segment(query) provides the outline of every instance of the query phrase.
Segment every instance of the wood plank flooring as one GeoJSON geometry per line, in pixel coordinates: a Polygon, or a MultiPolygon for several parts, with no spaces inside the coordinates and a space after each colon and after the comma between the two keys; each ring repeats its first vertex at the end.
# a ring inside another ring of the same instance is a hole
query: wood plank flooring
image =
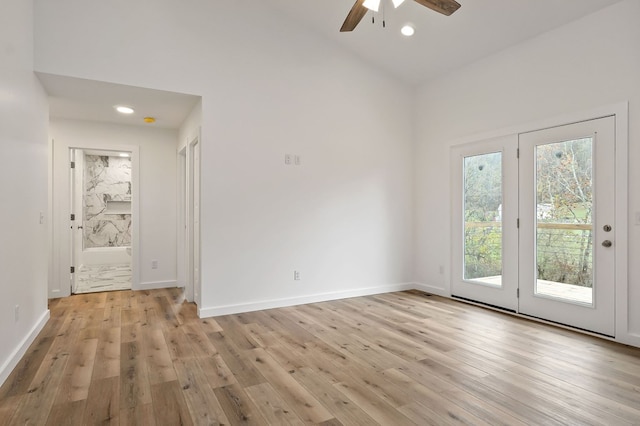
{"type": "Polygon", "coordinates": [[[5,425],[213,425],[217,424],[426,425],[470,424],[475,425],[623,425],[640,424],[640,350],[419,292],[402,292],[204,319],[197,318],[195,305],[186,303],[181,290],[127,291],[78,295],[50,302],[51,319],[0,391],[0,424],[5,425]]]}

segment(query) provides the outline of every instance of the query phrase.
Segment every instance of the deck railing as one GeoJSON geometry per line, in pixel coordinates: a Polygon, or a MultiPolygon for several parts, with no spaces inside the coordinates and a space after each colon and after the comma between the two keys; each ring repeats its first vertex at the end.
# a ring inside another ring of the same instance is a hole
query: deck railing
{"type": "MultiPolygon", "coordinates": [[[[537,264],[538,278],[557,282],[566,283],[588,287],[592,286],[592,263],[593,259],[592,234],[592,224],[537,222],[537,264]]],[[[465,223],[465,277],[470,278],[497,275],[501,274],[502,264],[502,222],[498,221],[465,223]]]]}

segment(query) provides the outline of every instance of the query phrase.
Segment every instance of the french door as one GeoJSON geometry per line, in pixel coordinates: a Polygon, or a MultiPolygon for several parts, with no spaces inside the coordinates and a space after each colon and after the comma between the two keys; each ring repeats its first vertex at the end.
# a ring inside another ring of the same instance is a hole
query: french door
{"type": "Polygon", "coordinates": [[[615,168],[615,121],[614,116],[520,135],[520,212],[529,212],[521,215],[520,244],[520,293],[519,308],[521,313],[570,325],[610,336],[614,335],[615,276],[614,272],[615,214],[614,184],[615,168]]]}
{"type": "Polygon", "coordinates": [[[511,310],[527,315],[611,336],[615,334],[614,312],[615,294],[615,225],[614,221],[615,117],[608,117],[512,136],[452,149],[453,187],[457,194],[453,202],[452,249],[452,295],[511,310]]]}
{"type": "Polygon", "coordinates": [[[518,288],[518,255],[517,251],[518,235],[514,230],[517,225],[518,174],[517,155],[517,134],[468,146],[454,148],[452,157],[454,173],[452,183],[457,195],[453,200],[452,243],[453,250],[452,263],[452,294],[461,297],[514,311],[518,308],[517,294],[518,288]]]}

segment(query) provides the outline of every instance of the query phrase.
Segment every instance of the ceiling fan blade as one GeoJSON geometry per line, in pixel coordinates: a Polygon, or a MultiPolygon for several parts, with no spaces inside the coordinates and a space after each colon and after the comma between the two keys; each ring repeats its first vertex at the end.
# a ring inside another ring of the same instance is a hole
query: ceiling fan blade
{"type": "Polygon", "coordinates": [[[346,32],[353,31],[355,28],[366,14],[369,9],[363,6],[364,0],[357,0],[347,16],[341,28],[340,27],[340,32],[346,32]]]}
{"type": "Polygon", "coordinates": [[[414,0],[418,3],[424,6],[442,14],[448,16],[452,14],[462,6],[455,0],[414,0]]]}

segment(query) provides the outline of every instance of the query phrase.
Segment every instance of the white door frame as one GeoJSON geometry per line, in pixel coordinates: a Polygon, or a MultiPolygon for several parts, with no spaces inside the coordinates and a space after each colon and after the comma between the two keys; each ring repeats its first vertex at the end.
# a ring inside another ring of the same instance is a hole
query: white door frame
{"type": "Polygon", "coordinates": [[[199,136],[190,143],[190,147],[192,151],[191,174],[190,172],[192,188],[191,193],[192,199],[191,206],[191,213],[189,218],[192,230],[191,235],[192,238],[190,247],[192,263],[192,276],[194,301],[201,307],[201,302],[200,298],[201,292],[201,266],[200,243],[200,150],[201,146],[199,136]]]}
{"type": "Polygon", "coordinates": [[[180,241],[178,250],[179,262],[183,266],[178,268],[181,274],[178,278],[183,280],[185,289],[185,297],[188,302],[195,302],[199,307],[201,303],[200,257],[199,207],[200,203],[200,149],[201,145],[200,130],[198,128],[197,134],[189,139],[187,143],[178,153],[179,171],[181,175],[179,179],[180,196],[179,208],[182,213],[183,220],[180,219],[181,214],[178,215],[178,237],[180,241]]]}
{"type": "Polygon", "coordinates": [[[178,151],[177,160],[178,186],[177,184],[178,191],[177,222],[177,286],[185,288],[185,297],[189,303],[193,301],[193,292],[192,286],[188,285],[187,270],[188,261],[186,248],[188,247],[187,234],[187,208],[188,204],[187,193],[188,184],[187,173],[187,146],[185,145],[178,151]]]}
{"type": "MultiPolygon", "coordinates": [[[[72,233],[70,250],[72,255],[71,264],[77,268],[81,267],[83,236],[83,232],[78,232],[78,225],[83,224],[83,206],[84,204],[82,195],[84,187],[82,179],[82,170],[84,170],[84,150],[78,149],[69,149],[70,157],[69,159],[75,163],[75,167],[69,170],[71,174],[70,179],[71,184],[70,191],[71,203],[69,211],[75,213],[75,219],[74,223],[75,229],[72,233]]],[[[71,293],[74,293],[77,288],[77,282],[75,279],[77,275],[73,274],[71,281],[71,293]]]]}
{"type": "MultiPolygon", "coordinates": [[[[617,229],[615,251],[615,275],[616,279],[615,288],[615,300],[616,336],[614,340],[622,343],[640,347],[640,332],[629,330],[628,318],[629,314],[628,261],[628,225],[629,221],[628,198],[628,133],[629,129],[628,108],[628,102],[623,102],[559,116],[547,119],[501,129],[451,141],[450,148],[483,140],[518,134],[533,131],[615,115],[616,146],[615,187],[615,220],[617,229]]],[[[455,197],[455,189],[452,183],[450,187],[452,197],[455,197]]],[[[451,283],[449,279],[447,292],[451,296],[451,283]]],[[[454,266],[450,255],[449,260],[449,270],[454,266]]]]}
{"type": "Polygon", "coordinates": [[[118,145],[106,146],[88,141],[79,146],[72,145],[62,140],[53,140],[52,172],[53,176],[52,213],[52,251],[51,255],[53,271],[52,275],[53,279],[49,284],[49,298],[67,297],[71,294],[70,278],[71,256],[70,210],[71,200],[71,187],[69,153],[71,149],[118,151],[131,152],[132,176],[132,236],[131,240],[132,254],[132,289],[137,290],[139,286],[139,224],[140,211],[139,194],[139,147],[134,145],[118,145]]]}

